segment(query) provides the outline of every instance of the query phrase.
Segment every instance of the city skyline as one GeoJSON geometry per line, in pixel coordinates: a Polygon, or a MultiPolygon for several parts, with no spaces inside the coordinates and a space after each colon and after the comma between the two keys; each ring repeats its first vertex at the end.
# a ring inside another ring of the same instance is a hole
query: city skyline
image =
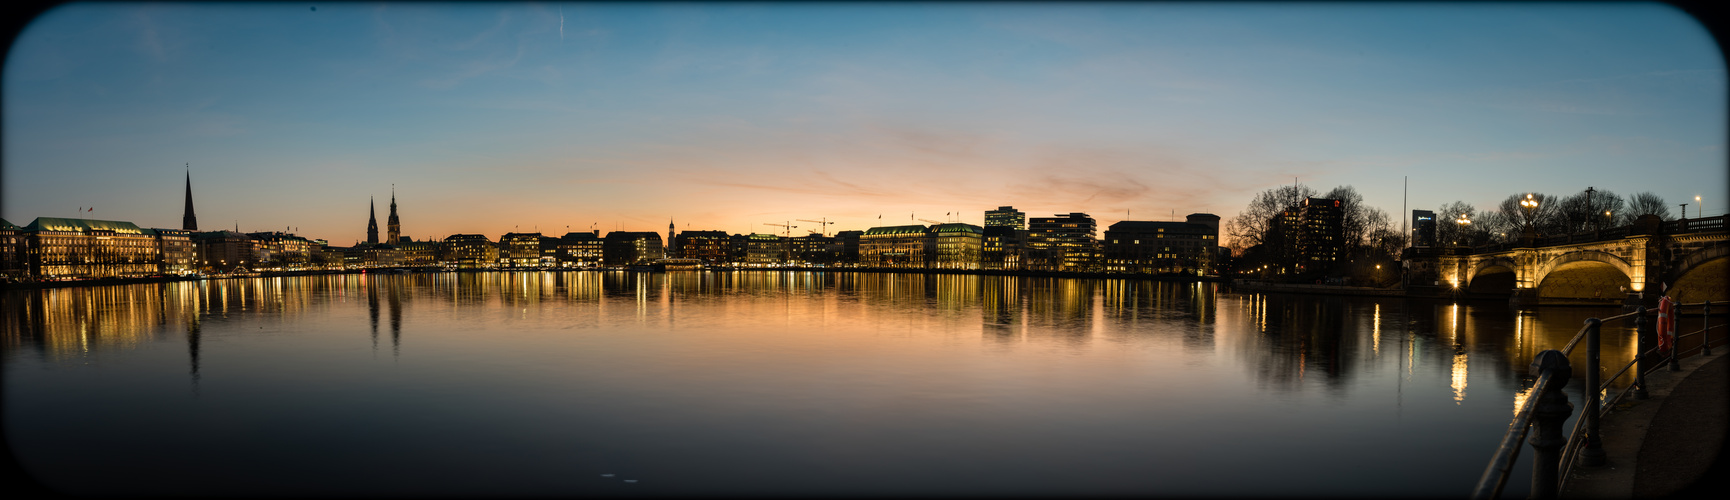
{"type": "Polygon", "coordinates": [[[770,223],[827,218],[831,231],[940,219],[983,225],[984,212],[1006,204],[1034,216],[1087,212],[1104,227],[1121,220],[1180,220],[1190,212],[1235,217],[1255,193],[1295,181],[1322,190],[1352,184],[1370,205],[1402,220],[1402,179],[1412,179],[1407,211],[1463,200],[1484,210],[1517,191],[1567,196],[1591,186],[1625,195],[1647,190],[1709,216],[1724,213],[1724,66],[1711,37],[1684,13],[1662,5],[1427,6],[1057,5],[661,5],[507,4],[422,6],[341,4],[313,7],[282,5],[68,5],[48,11],[19,35],[5,71],[5,218],[15,223],[69,215],[175,228],[187,162],[206,227],[261,231],[285,228],[338,245],[365,239],[361,198],[401,196],[404,237],[517,232],[656,231],[671,217],[681,229],[783,234],[770,223]]]}

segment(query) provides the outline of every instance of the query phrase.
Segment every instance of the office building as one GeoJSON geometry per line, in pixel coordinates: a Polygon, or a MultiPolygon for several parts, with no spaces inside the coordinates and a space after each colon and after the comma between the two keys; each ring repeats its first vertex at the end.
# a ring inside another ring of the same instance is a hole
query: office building
{"type": "Polygon", "coordinates": [[[1099,259],[1096,221],[1085,213],[1069,213],[1048,217],[1032,218],[1029,223],[1025,267],[1034,270],[1065,271],[1096,271],[1099,259]]]}
{"type": "Polygon", "coordinates": [[[1199,213],[1187,216],[1185,222],[1167,221],[1121,221],[1110,226],[1105,233],[1102,244],[1105,271],[1133,273],[1215,275],[1219,252],[1218,226],[1219,216],[1199,213]]]}
{"type": "Polygon", "coordinates": [[[492,268],[497,266],[499,259],[499,249],[490,239],[480,234],[455,234],[444,239],[444,255],[441,260],[460,269],[492,268]]]}
{"type": "Polygon", "coordinates": [[[1437,246],[1437,235],[1438,229],[1435,212],[1427,210],[1413,210],[1411,216],[1412,224],[1411,247],[1428,248],[1437,246]]]}
{"type": "Polygon", "coordinates": [[[1010,206],[1002,206],[995,210],[989,210],[985,212],[985,228],[998,227],[1005,227],[1024,232],[1027,228],[1025,214],[1017,210],[1010,206]]]}

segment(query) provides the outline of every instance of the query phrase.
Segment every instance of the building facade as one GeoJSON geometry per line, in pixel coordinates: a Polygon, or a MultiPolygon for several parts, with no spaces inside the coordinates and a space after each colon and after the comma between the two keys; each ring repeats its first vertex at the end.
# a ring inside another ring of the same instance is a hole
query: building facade
{"type": "Polygon", "coordinates": [[[1027,229],[1025,214],[1011,206],[1002,206],[995,210],[989,210],[985,212],[985,228],[998,227],[1006,227],[1015,230],[1025,231],[1027,229]]]}
{"type": "Polygon", "coordinates": [[[859,265],[863,267],[886,268],[925,268],[930,251],[928,247],[932,242],[926,227],[921,225],[904,225],[876,227],[868,229],[861,234],[859,246],[859,265]]]}
{"type": "Polygon", "coordinates": [[[1334,199],[1306,198],[1299,208],[1302,229],[1298,234],[1297,243],[1299,255],[1298,264],[1300,272],[1324,272],[1334,267],[1344,256],[1343,216],[1345,208],[1342,201],[1334,199]]]}
{"type": "Polygon", "coordinates": [[[1428,248],[1437,246],[1437,224],[1435,212],[1427,210],[1412,210],[1411,219],[1411,225],[1412,231],[1411,240],[1413,247],[1428,248]]]}
{"type": "Polygon", "coordinates": [[[603,263],[608,266],[645,265],[661,259],[664,254],[661,236],[656,232],[612,231],[603,240],[603,263]]]}
{"type": "Polygon", "coordinates": [[[929,241],[929,267],[937,269],[960,269],[975,270],[980,268],[984,232],[982,227],[961,223],[946,223],[931,226],[927,232],[929,241]]]}
{"type": "Polygon", "coordinates": [[[149,276],[161,273],[161,255],[156,235],[130,222],[83,219],[40,217],[20,230],[25,239],[25,267],[28,274],[39,279],[69,279],[149,276]]]}
{"type": "Polygon", "coordinates": [[[746,257],[743,263],[749,266],[759,267],[784,265],[791,257],[788,239],[774,234],[755,233],[748,236],[746,240],[746,257]]]}
{"type": "Polygon", "coordinates": [[[1026,257],[1026,268],[1034,270],[1087,272],[1097,270],[1099,258],[1096,221],[1085,213],[1071,213],[1046,217],[1032,218],[1029,224],[1026,257]]]}
{"type": "Polygon", "coordinates": [[[555,256],[560,267],[592,267],[601,265],[603,261],[603,240],[594,232],[569,232],[558,239],[558,251],[555,256]]]}
{"type": "Polygon", "coordinates": [[[682,232],[675,238],[676,242],[675,246],[678,257],[697,260],[706,265],[723,265],[731,263],[730,238],[724,231],[696,231],[688,230],[682,232]]]}
{"type": "Polygon", "coordinates": [[[504,234],[499,241],[500,264],[509,267],[539,267],[541,260],[541,252],[540,247],[541,233],[512,233],[504,234]]]}
{"type": "Polygon", "coordinates": [[[1184,222],[1166,221],[1121,221],[1107,228],[1102,242],[1103,258],[1103,270],[1110,272],[1209,275],[1216,274],[1220,251],[1218,236],[1219,216],[1198,213],[1189,215],[1184,222]]]}
{"type": "Polygon", "coordinates": [[[480,234],[455,234],[444,239],[444,255],[441,260],[460,269],[468,269],[491,268],[496,267],[499,257],[499,249],[490,239],[480,234]]]}

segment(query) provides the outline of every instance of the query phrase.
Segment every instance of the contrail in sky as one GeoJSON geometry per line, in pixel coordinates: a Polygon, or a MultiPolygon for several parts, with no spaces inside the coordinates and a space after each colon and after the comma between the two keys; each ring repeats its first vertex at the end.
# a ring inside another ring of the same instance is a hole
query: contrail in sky
{"type": "Polygon", "coordinates": [[[561,42],[564,38],[564,19],[562,11],[562,4],[559,8],[560,18],[560,26],[559,30],[561,39],[561,42]]]}

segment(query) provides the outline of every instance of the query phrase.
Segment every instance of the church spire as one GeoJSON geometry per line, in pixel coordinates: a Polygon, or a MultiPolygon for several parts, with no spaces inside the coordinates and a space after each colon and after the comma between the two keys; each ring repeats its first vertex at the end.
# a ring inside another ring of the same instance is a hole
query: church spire
{"type": "Polygon", "coordinates": [[[375,245],[379,243],[378,238],[378,226],[376,220],[376,208],[374,200],[369,197],[369,221],[367,227],[367,243],[370,245],[375,245]]]}
{"type": "Polygon", "coordinates": [[[197,231],[197,226],[190,184],[190,166],[187,162],[186,180],[185,203],[183,222],[183,230],[190,231],[197,231]]]}
{"type": "Polygon", "coordinates": [[[390,213],[387,220],[387,237],[386,244],[397,245],[400,239],[400,225],[397,213],[397,207],[394,196],[394,184],[392,184],[392,190],[390,208],[390,213]]]}

